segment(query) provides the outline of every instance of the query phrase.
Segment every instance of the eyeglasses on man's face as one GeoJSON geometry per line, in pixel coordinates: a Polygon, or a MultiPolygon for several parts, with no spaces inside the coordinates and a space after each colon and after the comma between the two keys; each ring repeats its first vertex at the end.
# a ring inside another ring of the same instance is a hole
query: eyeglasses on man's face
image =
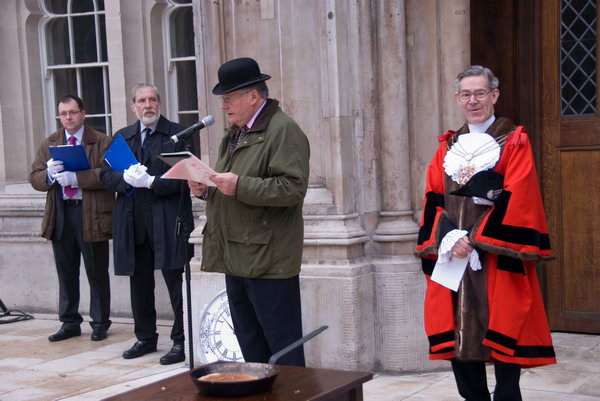
{"type": "Polygon", "coordinates": [[[61,112],[58,114],[60,118],[63,118],[77,116],[80,112],[81,114],[81,110],[74,110],[70,111],[65,111],[61,112]]]}
{"type": "Polygon", "coordinates": [[[226,105],[230,105],[236,101],[240,98],[245,94],[251,92],[251,90],[245,90],[236,94],[230,95],[224,95],[219,97],[219,98],[221,102],[222,103],[226,105]]]}
{"type": "Polygon", "coordinates": [[[492,90],[477,90],[474,92],[466,91],[462,91],[458,93],[458,97],[461,102],[469,102],[473,96],[477,101],[481,101],[486,98],[488,94],[492,92],[492,90]]]}

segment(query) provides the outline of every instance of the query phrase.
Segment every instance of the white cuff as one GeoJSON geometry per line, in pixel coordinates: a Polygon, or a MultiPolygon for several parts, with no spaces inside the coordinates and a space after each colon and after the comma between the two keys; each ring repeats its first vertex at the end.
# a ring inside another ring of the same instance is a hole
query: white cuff
{"type": "MultiPolygon", "coordinates": [[[[451,251],[454,246],[459,239],[467,235],[468,235],[468,231],[464,230],[455,229],[448,232],[441,241],[440,245],[438,249],[438,261],[443,263],[448,262],[451,256],[451,251]]],[[[472,270],[476,271],[482,268],[476,249],[470,253],[469,258],[469,263],[472,270]]]]}
{"type": "Polygon", "coordinates": [[[468,235],[468,231],[464,230],[455,229],[448,232],[441,241],[440,245],[438,249],[438,259],[442,262],[447,262],[450,258],[450,253],[453,247],[459,239],[467,235],[468,235]]]}

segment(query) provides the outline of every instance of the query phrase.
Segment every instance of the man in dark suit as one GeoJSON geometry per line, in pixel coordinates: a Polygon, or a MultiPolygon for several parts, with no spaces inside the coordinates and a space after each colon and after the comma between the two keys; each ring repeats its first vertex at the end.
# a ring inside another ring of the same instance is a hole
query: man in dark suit
{"type": "Polygon", "coordinates": [[[38,150],[30,174],[30,182],[35,190],[47,192],[45,211],[42,224],[42,237],[51,240],[59,282],[59,316],[62,326],[56,333],[49,336],[49,341],[55,342],[81,335],[80,325],[83,319],[78,310],[80,297],[79,278],[81,256],[83,256],[86,273],[90,287],[90,311],[92,331],[91,340],[98,341],[105,339],[111,323],[110,318],[109,248],[108,241],[111,237],[111,217],[114,195],[101,185],[99,175],[103,156],[110,143],[109,137],[84,124],[86,114],[82,99],[73,95],[66,95],[58,102],[58,114],[62,127],[43,141],[38,150]],[[83,145],[89,165],[88,169],[77,171],[66,171],[63,161],[51,159],[48,146],[83,145]]]}
{"type": "Polygon", "coordinates": [[[161,153],[185,150],[188,144],[183,140],[175,144],[168,141],[170,137],[183,129],[179,124],[171,122],[160,114],[160,97],[157,89],[152,85],[143,83],[135,86],[131,93],[131,107],[138,119],[135,123],[116,132],[115,137],[122,136],[140,162],[122,172],[114,170],[107,164],[102,167],[101,176],[102,183],[117,193],[113,218],[115,274],[130,276],[131,303],[134,320],[134,330],[137,340],[133,346],[122,354],[125,359],[140,357],[157,349],[154,269],[160,269],[167,286],[174,315],[174,323],[171,331],[172,349],[159,360],[163,365],[185,361],[182,292],[182,276],[184,265],[193,256],[193,247],[176,237],[176,230],[182,229],[190,233],[193,229],[193,220],[189,190],[183,181],[160,178],[170,167],[158,158],[161,153]]]}

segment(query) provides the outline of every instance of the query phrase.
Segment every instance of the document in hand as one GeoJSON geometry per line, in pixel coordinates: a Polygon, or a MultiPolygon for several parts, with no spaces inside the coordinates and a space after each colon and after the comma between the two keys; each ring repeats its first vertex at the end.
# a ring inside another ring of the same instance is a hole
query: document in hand
{"type": "Polygon", "coordinates": [[[89,169],[90,167],[86,154],[82,145],[62,145],[60,146],[52,146],[48,147],[50,153],[53,159],[62,161],[64,166],[65,171],[77,171],[89,169]]]}
{"type": "Polygon", "coordinates": [[[190,180],[214,187],[216,185],[208,178],[211,176],[217,174],[213,169],[199,159],[189,151],[183,151],[185,152],[163,153],[159,157],[160,159],[172,167],[160,178],[190,180]]]}
{"type": "Polygon", "coordinates": [[[456,292],[459,288],[460,282],[463,276],[470,258],[465,258],[451,257],[448,261],[442,262],[438,259],[431,276],[431,280],[436,282],[439,284],[456,292]]]}
{"type": "Polygon", "coordinates": [[[104,157],[113,170],[119,171],[123,171],[127,169],[132,165],[134,165],[138,163],[137,159],[121,135],[118,135],[113,141],[107,151],[104,157]]]}

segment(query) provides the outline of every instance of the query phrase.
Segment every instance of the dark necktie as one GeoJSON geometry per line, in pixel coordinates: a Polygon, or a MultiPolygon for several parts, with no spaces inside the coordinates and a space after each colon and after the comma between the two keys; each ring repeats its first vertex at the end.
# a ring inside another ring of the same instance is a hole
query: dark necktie
{"type": "Polygon", "coordinates": [[[145,161],[146,159],[150,154],[151,149],[150,145],[151,137],[151,129],[146,127],[143,131],[144,134],[145,132],[144,139],[142,146],[142,161],[145,161]]]}
{"type": "Polygon", "coordinates": [[[230,158],[232,154],[238,145],[239,143],[248,131],[249,129],[245,124],[244,126],[240,128],[234,133],[230,139],[230,141],[228,151],[228,158],[230,158]]]}
{"type": "MultiPolygon", "coordinates": [[[[77,191],[77,188],[74,188],[70,186],[66,186],[63,188],[65,195],[69,198],[71,198],[76,195],[77,191]]],[[[68,139],[68,145],[75,146],[77,138],[73,135],[71,135],[68,139]]]]}

